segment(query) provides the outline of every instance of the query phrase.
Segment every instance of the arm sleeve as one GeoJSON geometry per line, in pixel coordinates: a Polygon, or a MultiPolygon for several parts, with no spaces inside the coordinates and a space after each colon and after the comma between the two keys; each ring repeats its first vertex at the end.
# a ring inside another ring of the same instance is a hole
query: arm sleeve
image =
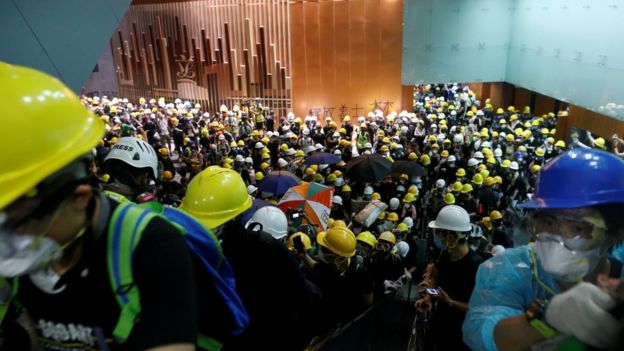
{"type": "Polygon", "coordinates": [[[524,262],[518,255],[501,255],[493,258],[481,264],[477,272],[476,283],[469,304],[469,309],[464,321],[463,328],[464,342],[473,350],[498,351],[494,339],[494,328],[500,321],[509,317],[516,316],[524,312],[526,306],[530,303],[531,289],[530,262],[524,262]]]}
{"type": "Polygon", "coordinates": [[[177,229],[161,218],[155,218],[147,226],[134,255],[134,274],[136,283],[139,289],[141,302],[141,319],[135,328],[139,349],[145,349],[177,343],[188,343],[195,344],[197,337],[197,298],[191,258],[183,237],[177,229]]]}

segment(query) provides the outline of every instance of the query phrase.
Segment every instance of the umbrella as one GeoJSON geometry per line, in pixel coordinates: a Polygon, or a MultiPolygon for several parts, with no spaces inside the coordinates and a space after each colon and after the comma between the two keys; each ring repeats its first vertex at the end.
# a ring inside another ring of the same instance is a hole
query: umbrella
{"type": "Polygon", "coordinates": [[[303,209],[304,213],[309,217],[312,222],[324,230],[326,230],[331,209],[334,190],[332,187],[327,187],[317,183],[305,183],[291,188],[287,191],[279,202],[278,207],[285,212],[290,208],[296,208],[303,209]]]}
{"type": "Polygon", "coordinates": [[[312,154],[305,159],[305,165],[307,166],[317,164],[333,164],[337,163],[341,161],[341,159],[339,156],[329,153],[321,152],[320,152],[312,154]]]}
{"type": "Polygon", "coordinates": [[[427,173],[425,169],[420,165],[414,161],[406,160],[395,161],[392,167],[392,172],[400,174],[406,174],[413,177],[416,176],[425,176],[427,173]]]}
{"type": "Polygon", "coordinates": [[[365,155],[354,158],[346,164],[346,172],[352,180],[363,183],[368,182],[374,183],[379,181],[390,175],[392,168],[392,162],[380,155],[376,154],[365,155]]]}
{"type": "Polygon", "coordinates": [[[281,195],[285,193],[290,188],[299,184],[300,180],[290,172],[281,171],[279,172],[272,172],[264,178],[258,186],[258,190],[270,193],[277,195],[281,195]]]}
{"type": "Polygon", "coordinates": [[[266,201],[259,199],[253,199],[252,206],[243,214],[241,222],[242,224],[246,224],[253,216],[257,210],[263,207],[270,206],[274,206],[274,205],[266,201]]]}

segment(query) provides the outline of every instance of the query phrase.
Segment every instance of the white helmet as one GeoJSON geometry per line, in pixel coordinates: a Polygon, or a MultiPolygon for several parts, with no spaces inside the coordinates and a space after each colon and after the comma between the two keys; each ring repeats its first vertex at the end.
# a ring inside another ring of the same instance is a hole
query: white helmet
{"type": "Polygon", "coordinates": [[[439,229],[443,229],[458,232],[469,232],[472,228],[469,215],[466,210],[459,206],[455,205],[447,205],[440,210],[436,218],[436,220],[429,222],[429,228],[439,229]]]}
{"type": "Polygon", "coordinates": [[[277,162],[278,167],[286,167],[288,164],[288,162],[282,158],[279,158],[277,162]]]}
{"type": "Polygon", "coordinates": [[[455,155],[451,155],[447,158],[447,162],[455,162],[456,160],[456,159],[455,155]]]}
{"type": "Polygon", "coordinates": [[[342,197],[335,195],[337,196],[333,196],[332,200],[333,204],[343,205],[343,201],[342,197]]]}
{"type": "Polygon", "coordinates": [[[400,129],[401,134],[406,134],[408,131],[408,127],[406,126],[402,126],[400,129]]]}
{"type": "Polygon", "coordinates": [[[446,183],[444,179],[438,179],[436,182],[436,187],[440,189],[444,188],[446,185],[446,183]]]}
{"type": "Polygon", "coordinates": [[[403,219],[403,223],[405,223],[408,227],[409,228],[411,229],[413,227],[414,223],[412,218],[410,217],[406,217],[403,219]]]}
{"type": "Polygon", "coordinates": [[[133,137],[124,137],[119,139],[105,158],[105,162],[109,160],[119,160],[137,169],[150,168],[154,178],[158,178],[158,173],[157,169],[158,165],[158,161],[156,153],[151,145],[140,139],[133,137]]]}
{"type": "Polygon", "coordinates": [[[372,195],[373,191],[373,188],[370,186],[366,186],[363,191],[363,194],[366,195],[372,195]]]}
{"type": "Polygon", "coordinates": [[[369,142],[365,144],[365,149],[370,149],[372,148],[372,144],[369,142]]]}
{"type": "Polygon", "coordinates": [[[249,195],[251,195],[259,189],[253,185],[250,185],[247,187],[247,191],[249,195]]]}
{"type": "Polygon", "coordinates": [[[244,162],[244,158],[243,156],[239,154],[240,155],[236,155],[235,160],[237,162],[244,162]]]}
{"type": "Polygon", "coordinates": [[[458,143],[462,143],[464,138],[462,134],[455,134],[453,137],[453,142],[458,143]]]}
{"type": "Polygon", "coordinates": [[[296,154],[296,152],[293,148],[289,148],[286,152],[286,153],[288,156],[292,156],[296,154]]]}
{"type": "Polygon", "coordinates": [[[306,148],[306,153],[311,153],[317,150],[316,149],[314,146],[311,145],[306,148]]]}
{"type": "Polygon", "coordinates": [[[406,192],[406,188],[402,185],[398,185],[396,188],[396,191],[400,193],[404,193],[406,192]]]}
{"type": "Polygon", "coordinates": [[[332,153],[335,155],[341,156],[342,154],[342,152],[338,149],[337,149],[332,153]]]}
{"type": "Polygon", "coordinates": [[[310,133],[309,129],[305,128],[307,129],[304,129],[302,133],[307,136],[307,135],[311,134],[310,133]]]}
{"type": "Polygon", "coordinates": [[[400,205],[400,201],[398,198],[394,197],[392,198],[391,198],[389,202],[389,206],[390,210],[395,211],[400,205]]]}
{"type": "Polygon", "coordinates": [[[484,157],[483,153],[479,151],[475,152],[473,156],[474,156],[474,158],[478,160],[482,160],[484,157]]]}
{"type": "Polygon", "coordinates": [[[470,232],[469,235],[470,238],[479,238],[483,235],[482,228],[479,226],[475,224],[471,224],[472,227],[470,232]]]}
{"type": "Polygon", "coordinates": [[[489,148],[491,147],[491,143],[488,141],[484,141],[486,142],[481,143],[481,148],[489,148]]]}
{"type": "Polygon", "coordinates": [[[247,227],[254,223],[258,223],[262,225],[262,231],[263,231],[271,235],[276,239],[280,239],[286,237],[288,233],[288,221],[286,216],[279,208],[272,206],[266,206],[257,210],[249,221],[246,226],[247,227]]]}
{"type": "Polygon", "coordinates": [[[322,144],[318,143],[315,146],[316,150],[321,150],[321,152],[324,148],[324,146],[322,144]]]}
{"type": "Polygon", "coordinates": [[[334,183],[335,186],[338,187],[342,187],[345,183],[343,178],[342,177],[338,177],[334,183]]]}
{"type": "Polygon", "coordinates": [[[493,256],[497,256],[501,255],[506,251],[505,247],[504,247],[500,245],[495,245],[491,250],[491,252],[493,256]]]}
{"type": "Polygon", "coordinates": [[[512,161],[509,166],[510,169],[513,170],[518,170],[519,168],[519,166],[517,162],[516,161],[512,161]]]}
{"type": "Polygon", "coordinates": [[[468,167],[470,167],[477,166],[479,163],[479,161],[474,158],[470,158],[467,163],[468,167]]]}
{"type": "Polygon", "coordinates": [[[496,148],[494,151],[494,156],[497,157],[502,157],[502,150],[500,148],[496,148]]]}
{"type": "Polygon", "coordinates": [[[272,131],[268,131],[270,132],[267,132],[267,137],[269,138],[273,137],[274,133],[272,131]]]}
{"type": "Polygon", "coordinates": [[[409,244],[404,241],[401,241],[397,243],[395,247],[397,252],[400,257],[405,258],[409,252],[410,249],[409,244]]]}
{"type": "Polygon", "coordinates": [[[262,149],[264,148],[264,144],[262,142],[258,142],[255,144],[255,148],[258,149],[262,149]]]}
{"type": "Polygon", "coordinates": [[[253,164],[253,159],[250,157],[246,157],[244,160],[245,163],[249,164],[253,164]]]}

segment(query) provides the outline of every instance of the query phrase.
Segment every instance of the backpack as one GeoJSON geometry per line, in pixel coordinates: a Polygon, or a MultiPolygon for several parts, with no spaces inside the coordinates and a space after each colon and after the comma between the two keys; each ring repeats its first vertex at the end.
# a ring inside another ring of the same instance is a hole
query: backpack
{"type": "MultiPolygon", "coordinates": [[[[129,202],[123,202],[113,212],[110,223],[107,247],[108,254],[107,263],[110,282],[121,310],[119,319],[113,331],[113,336],[118,340],[123,342],[128,338],[136,321],[140,314],[140,308],[139,292],[134,283],[132,271],[132,257],[134,250],[140,241],[143,231],[152,218],[161,216],[178,228],[184,235],[185,242],[193,254],[201,261],[202,265],[213,279],[213,285],[216,291],[222,299],[233,322],[231,336],[241,335],[249,324],[249,317],[236,291],[234,274],[228,262],[223,255],[219,242],[214,234],[191,216],[181,211],[171,207],[167,207],[155,202],[146,203],[139,205],[129,202]]],[[[215,339],[199,334],[197,342],[198,347],[208,350],[220,350],[223,345],[215,339]]]]}

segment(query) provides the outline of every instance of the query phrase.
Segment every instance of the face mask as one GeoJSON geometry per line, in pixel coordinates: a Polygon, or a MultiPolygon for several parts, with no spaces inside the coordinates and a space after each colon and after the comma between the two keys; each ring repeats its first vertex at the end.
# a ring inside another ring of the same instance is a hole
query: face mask
{"type": "Polygon", "coordinates": [[[14,277],[21,276],[48,266],[62,257],[62,249],[55,241],[44,236],[26,235],[10,235],[9,239],[11,245],[14,249],[14,253],[9,257],[3,257],[0,261],[0,276],[5,277],[14,277]]]}
{"type": "Polygon", "coordinates": [[[342,276],[346,272],[349,266],[350,262],[350,258],[340,256],[332,254],[325,254],[321,248],[318,253],[318,257],[320,261],[332,265],[342,276]]]}
{"type": "Polygon", "coordinates": [[[57,288],[56,285],[61,277],[49,267],[47,267],[30,273],[29,277],[32,283],[36,286],[41,290],[48,294],[57,294],[61,292],[65,289],[65,284],[57,288]]]}
{"type": "Polygon", "coordinates": [[[474,245],[476,244],[471,244],[470,247],[473,251],[478,251],[476,250],[480,247],[479,246],[478,244],[474,245]]]}
{"type": "Polygon", "coordinates": [[[440,236],[434,235],[434,239],[433,241],[435,246],[439,249],[445,249],[445,245],[444,241],[439,237],[440,236]]]}
{"type": "Polygon", "coordinates": [[[541,265],[545,271],[553,275],[558,280],[569,282],[578,282],[595,268],[600,260],[600,248],[588,250],[574,250],[569,248],[570,246],[579,247],[584,247],[587,243],[582,241],[589,241],[589,239],[575,238],[569,240],[571,245],[566,245],[561,236],[547,233],[540,233],[535,246],[541,265]]]}

